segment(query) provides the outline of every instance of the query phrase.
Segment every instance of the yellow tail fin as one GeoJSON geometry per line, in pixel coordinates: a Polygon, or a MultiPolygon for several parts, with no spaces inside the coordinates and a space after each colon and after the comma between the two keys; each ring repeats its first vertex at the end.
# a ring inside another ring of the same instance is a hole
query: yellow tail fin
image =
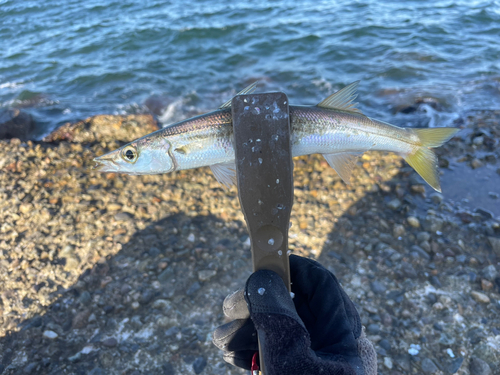
{"type": "Polygon", "coordinates": [[[415,129],[414,131],[420,139],[422,146],[415,152],[406,156],[405,159],[428,184],[437,191],[441,192],[438,173],[438,167],[437,158],[434,152],[430,148],[438,147],[453,137],[453,135],[460,129],[452,128],[434,128],[432,129],[415,129]]]}

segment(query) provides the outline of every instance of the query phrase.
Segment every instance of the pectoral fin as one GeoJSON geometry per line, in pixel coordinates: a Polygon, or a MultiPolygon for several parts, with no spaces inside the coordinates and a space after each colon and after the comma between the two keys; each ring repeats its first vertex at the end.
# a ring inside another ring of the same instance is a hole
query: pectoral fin
{"type": "Polygon", "coordinates": [[[215,164],[210,167],[216,179],[223,185],[228,188],[232,185],[236,185],[236,167],[234,162],[229,162],[227,163],[223,163],[215,164]]]}
{"type": "Polygon", "coordinates": [[[328,163],[338,174],[341,178],[346,184],[350,184],[351,174],[352,176],[352,171],[356,163],[358,158],[363,152],[350,152],[346,153],[322,154],[328,163]]]}

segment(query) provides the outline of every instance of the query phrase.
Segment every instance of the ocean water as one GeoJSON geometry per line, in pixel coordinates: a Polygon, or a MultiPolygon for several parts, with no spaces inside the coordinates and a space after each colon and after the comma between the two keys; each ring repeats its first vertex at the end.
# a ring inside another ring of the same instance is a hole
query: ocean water
{"type": "Polygon", "coordinates": [[[377,1],[373,0],[347,1],[233,1],[229,2],[165,0],[86,0],[50,0],[40,1],[0,0],[0,108],[19,107],[33,115],[38,127],[35,136],[39,138],[61,124],[101,113],[130,113],[155,112],[165,124],[193,113],[214,109],[252,81],[259,78],[262,91],[281,90],[288,94],[291,104],[315,104],[336,90],[353,81],[360,80],[359,106],[366,114],[398,125],[413,126],[447,126],[471,110],[500,108],[500,1],[377,1]]]}

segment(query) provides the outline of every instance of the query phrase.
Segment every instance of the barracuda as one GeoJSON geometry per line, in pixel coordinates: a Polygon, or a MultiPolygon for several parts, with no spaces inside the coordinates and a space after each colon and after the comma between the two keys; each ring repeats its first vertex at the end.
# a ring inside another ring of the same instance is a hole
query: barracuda
{"type": "MultiPolygon", "coordinates": [[[[359,155],[367,151],[380,151],[393,152],[402,156],[434,190],[440,191],[438,173],[437,158],[431,148],[439,147],[453,136],[459,130],[454,128],[413,129],[397,127],[365,116],[355,107],[356,89],[360,81],[356,81],[330,96],[315,106],[289,106],[292,140],[292,155],[297,156],[318,153],[323,155],[331,167],[335,169],[344,182],[349,183],[353,167],[359,155]]],[[[103,172],[115,172],[131,174],[157,174],[207,166],[211,168],[218,181],[228,187],[235,183],[235,155],[233,141],[231,99],[217,110],[170,125],[136,140],[116,150],[94,159],[97,164],[94,168],[103,172]]],[[[241,91],[238,95],[252,93],[256,87],[256,82],[241,91]]]]}

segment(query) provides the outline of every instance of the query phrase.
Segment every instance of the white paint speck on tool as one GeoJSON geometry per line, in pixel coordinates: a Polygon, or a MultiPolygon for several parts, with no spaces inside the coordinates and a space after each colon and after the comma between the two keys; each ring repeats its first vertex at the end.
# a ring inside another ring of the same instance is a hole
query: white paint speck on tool
{"type": "Polygon", "coordinates": [[[293,299],[295,296],[296,295],[292,292],[290,292],[290,297],[293,299]]]}
{"type": "Polygon", "coordinates": [[[290,250],[288,250],[287,253],[288,256],[291,255],[292,251],[290,250]]]}
{"type": "Polygon", "coordinates": [[[279,184],[280,180],[278,179],[276,179],[276,184],[279,184]]]}
{"type": "Polygon", "coordinates": [[[260,288],[259,287],[258,292],[260,295],[264,295],[265,291],[265,288],[260,288]]]}
{"type": "Polygon", "coordinates": [[[273,238],[271,238],[268,240],[268,244],[270,245],[274,245],[275,242],[273,238]]]}
{"type": "Polygon", "coordinates": [[[282,252],[280,249],[278,252],[279,257],[280,256],[282,256],[282,252]]]}
{"type": "Polygon", "coordinates": [[[446,351],[448,355],[452,358],[455,358],[455,356],[451,348],[448,348],[446,351]]]}
{"type": "Polygon", "coordinates": [[[262,164],[263,160],[262,158],[258,158],[259,164],[262,164]]]}

